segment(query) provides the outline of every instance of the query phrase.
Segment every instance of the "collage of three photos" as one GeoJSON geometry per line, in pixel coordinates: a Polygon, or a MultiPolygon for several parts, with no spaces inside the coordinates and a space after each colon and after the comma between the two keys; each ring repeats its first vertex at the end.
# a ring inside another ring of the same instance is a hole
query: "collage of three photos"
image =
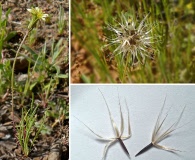
{"type": "Polygon", "coordinates": [[[0,160],[119,160],[154,160],[158,159],[165,160],[193,160],[195,156],[195,84],[195,0],[192,0],[88,0],[0,0],[0,111],[0,160]]]}

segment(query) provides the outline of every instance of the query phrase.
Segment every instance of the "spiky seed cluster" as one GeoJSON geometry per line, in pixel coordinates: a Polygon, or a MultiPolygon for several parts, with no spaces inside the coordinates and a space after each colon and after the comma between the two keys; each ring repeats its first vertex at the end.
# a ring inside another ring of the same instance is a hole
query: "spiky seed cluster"
{"type": "Polygon", "coordinates": [[[108,24],[107,29],[111,31],[113,34],[112,38],[108,38],[109,44],[106,46],[113,45],[118,47],[114,50],[113,55],[115,55],[122,54],[123,60],[125,57],[126,59],[129,54],[131,55],[132,65],[135,65],[135,63],[143,63],[145,62],[145,58],[146,56],[152,58],[151,56],[151,52],[149,54],[149,49],[150,51],[153,49],[152,48],[151,44],[153,39],[151,35],[152,28],[148,23],[147,25],[146,20],[148,16],[147,14],[144,19],[138,24],[135,20],[131,20],[133,21],[129,22],[129,17],[128,17],[123,14],[122,13],[120,19],[122,20],[116,24],[118,25],[114,26],[109,25],[108,24]]]}

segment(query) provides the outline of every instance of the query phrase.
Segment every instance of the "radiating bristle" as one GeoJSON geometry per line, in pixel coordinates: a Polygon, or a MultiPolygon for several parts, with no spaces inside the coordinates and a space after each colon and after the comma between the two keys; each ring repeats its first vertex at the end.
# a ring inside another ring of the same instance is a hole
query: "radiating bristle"
{"type": "MultiPolygon", "coordinates": [[[[105,102],[107,109],[109,113],[110,120],[112,124],[112,126],[115,132],[115,136],[117,137],[111,138],[105,138],[96,133],[89,127],[83,122],[81,120],[74,116],[77,120],[78,120],[86,127],[96,136],[102,140],[104,140],[109,141],[104,148],[102,160],[104,160],[108,149],[112,144],[118,140],[122,147],[125,152],[128,156],[130,159],[130,155],[125,145],[122,140],[125,140],[131,137],[131,129],[129,119],[130,121],[129,115],[129,111],[127,106],[127,102],[126,105],[126,106],[128,113],[128,135],[126,136],[122,136],[124,131],[124,118],[122,112],[121,106],[120,99],[119,100],[120,113],[121,121],[121,125],[120,132],[115,122],[114,121],[114,120],[110,111],[110,109],[102,92],[99,90],[105,102]]],[[[118,97],[119,99],[119,94],[118,97]]]]}
{"type": "Polygon", "coordinates": [[[157,148],[172,152],[179,151],[179,150],[174,149],[164,146],[157,144],[161,141],[167,137],[174,131],[177,129],[177,125],[178,125],[186,107],[184,107],[176,122],[174,123],[168,128],[163,132],[161,131],[162,129],[162,127],[168,115],[168,112],[165,117],[161,120],[163,110],[165,106],[166,96],[163,104],[163,105],[159,114],[153,131],[152,138],[152,142],[144,148],[138,153],[134,156],[137,156],[143,153],[149,149],[153,146],[157,148]]]}

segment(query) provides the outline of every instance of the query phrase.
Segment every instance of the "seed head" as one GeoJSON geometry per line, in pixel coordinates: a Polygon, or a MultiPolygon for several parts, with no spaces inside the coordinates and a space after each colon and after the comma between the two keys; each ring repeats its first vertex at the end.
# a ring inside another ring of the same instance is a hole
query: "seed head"
{"type": "Polygon", "coordinates": [[[32,9],[27,9],[34,17],[35,15],[37,19],[41,19],[45,21],[45,20],[48,16],[48,14],[44,14],[41,8],[37,7],[33,8],[32,6],[32,9]]]}
{"type": "Polygon", "coordinates": [[[43,20],[44,21],[50,16],[48,14],[44,14],[41,8],[37,7],[33,8],[33,7],[30,9],[26,9],[31,13],[32,17],[31,20],[28,26],[29,31],[30,30],[33,29],[36,25],[38,21],[43,20]]]}
{"type": "Polygon", "coordinates": [[[152,58],[151,54],[152,48],[153,38],[151,35],[152,28],[146,21],[148,15],[146,15],[143,20],[139,23],[135,20],[133,20],[129,21],[130,19],[129,15],[128,17],[121,13],[120,22],[117,22],[117,25],[114,26],[110,25],[106,26],[108,27],[106,28],[112,32],[112,37],[108,39],[109,44],[105,46],[109,46],[112,45],[116,46],[112,56],[115,55],[122,54],[123,59],[130,55],[131,57],[131,64],[134,65],[141,62],[142,64],[145,62],[145,58],[146,56],[152,58]]]}

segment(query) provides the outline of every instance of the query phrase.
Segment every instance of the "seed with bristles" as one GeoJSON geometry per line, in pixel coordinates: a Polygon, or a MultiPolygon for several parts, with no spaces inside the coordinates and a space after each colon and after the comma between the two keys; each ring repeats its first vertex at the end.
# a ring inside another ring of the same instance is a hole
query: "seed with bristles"
{"type": "Polygon", "coordinates": [[[149,149],[153,147],[154,147],[164,150],[172,152],[181,151],[176,149],[171,148],[161,145],[157,144],[166,138],[179,127],[177,127],[183,114],[186,107],[184,107],[176,122],[175,122],[169,127],[164,131],[162,131],[162,128],[165,121],[168,115],[168,112],[166,115],[163,119],[161,119],[162,113],[165,105],[166,97],[164,101],[163,107],[162,107],[157,119],[153,132],[152,136],[152,140],[151,140],[150,144],[149,144],[136,154],[135,157],[143,153],[149,149]]]}
{"type": "MultiPolygon", "coordinates": [[[[119,102],[120,112],[121,124],[120,130],[117,126],[114,120],[109,107],[104,96],[102,92],[100,91],[106,104],[107,109],[109,114],[110,120],[112,124],[112,126],[115,132],[115,137],[109,138],[105,138],[102,136],[93,131],[93,130],[80,120],[79,119],[75,117],[78,120],[86,127],[97,137],[101,140],[108,141],[104,148],[102,160],[105,160],[108,149],[111,145],[117,141],[119,142],[122,148],[127,155],[130,160],[130,156],[129,152],[126,147],[123,141],[130,138],[132,134],[131,132],[130,121],[129,112],[126,101],[125,100],[127,110],[128,118],[128,134],[124,136],[124,119],[121,107],[120,99],[119,102]]],[[[118,97],[119,99],[119,94],[118,97]]]]}

